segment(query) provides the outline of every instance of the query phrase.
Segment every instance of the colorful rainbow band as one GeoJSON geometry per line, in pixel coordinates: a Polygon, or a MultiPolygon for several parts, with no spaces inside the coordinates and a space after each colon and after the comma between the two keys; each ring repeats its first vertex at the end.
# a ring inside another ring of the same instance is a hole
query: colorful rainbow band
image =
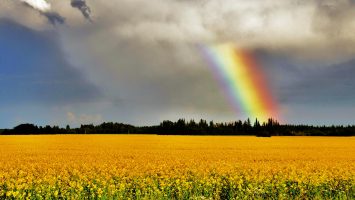
{"type": "Polygon", "coordinates": [[[213,73],[222,87],[228,98],[231,105],[236,112],[244,112],[246,116],[253,119],[257,118],[260,122],[265,122],[270,118],[279,119],[276,104],[270,91],[269,91],[267,83],[262,71],[258,66],[255,60],[251,54],[245,51],[237,50],[233,44],[226,44],[210,47],[205,46],[201,48],[204,55],[212,69],[213,73]]]}

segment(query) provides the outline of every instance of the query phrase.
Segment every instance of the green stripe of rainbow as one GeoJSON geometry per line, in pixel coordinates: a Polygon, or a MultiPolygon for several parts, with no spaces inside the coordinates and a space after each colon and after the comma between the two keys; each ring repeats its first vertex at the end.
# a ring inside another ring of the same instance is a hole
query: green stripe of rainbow
{"type": "Polygon", "coordinates": [[[203,47],[202,49],[212,68],[214,73],[221,84],[229,99],[229,100],[233,107],[246,112],[247,117],[254,119],[256,118],[262,122],[266,122],[270,118],[279,119],[277,106],[267,86],[267,82],[264,78],[263,73],[249,53],[245,51],[237,50],[234,45],[230,43],[211,47],[203,47]]]}

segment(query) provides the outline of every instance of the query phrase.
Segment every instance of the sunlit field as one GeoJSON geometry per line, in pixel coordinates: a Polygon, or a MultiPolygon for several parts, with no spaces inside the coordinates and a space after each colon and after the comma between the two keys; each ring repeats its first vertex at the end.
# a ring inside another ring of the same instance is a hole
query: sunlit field
{"type": "Polygon", "coordinates": [[[111,199],[260,199],[270,198],[287,199],[293,198],[298,199],[314,198],[319,199],[355,199],[355,137],[274,137],[268,138],[221,136],[168,136],[146,135],[49,135],[47,136],[0,136],[0,198],[37,199],[51,199],[55,198],[76,199],[88,198],[111,199]]]}

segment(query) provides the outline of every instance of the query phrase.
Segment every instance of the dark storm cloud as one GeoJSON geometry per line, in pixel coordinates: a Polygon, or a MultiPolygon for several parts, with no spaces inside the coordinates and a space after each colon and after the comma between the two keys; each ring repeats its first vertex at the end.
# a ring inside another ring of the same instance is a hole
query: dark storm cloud
{"type": "Polygon", "coordinates": [[[266,71],[270,81],[273,86],[281,104],[288,105],[299,105],[320,106],[325,105],[332,106],[341,104],[342,105],[351,105],[355,97],[355,93],[350,91],[355,91],[355,82],[353,78],[355,75],[355,59],[346,60],[340,63],[328,65],[321,64],[320,66],[317,62],[306,62],[293,59],[286,55],[282,55],[263,51],[258,56],[263,65],[264,71],[266,71]]]}
{"type": "Polygon", "coordinates": [[[40,32],[31,30],[9,20],[1,19],[0,22],[0,78],[1,105],[35,104],[63,105],[67,104],[93,101],[101,97],[101,92],[93,85],[84,78],[72,65],[67,62],[63,53],[58,44],[56,33],[49,31],[44,31],[40,32]]]}
{"type": "Polygon", "coordinates": [[[71,0],[71,6],[80,10],[84,17],[90,21],[91,22],[92,22],[91,15],[91,10],[89,6],[87,4],[85,0],[71,0]]]}
{"type": "Polygon", "coordinates": [[[42,12],[41,14],[47,18],[49,22],[53,25],[60,24],[64,24],[65,20],[66,19],[57,13],[55,12],[42,12]]]}
{"type": "Polygon", "coordinates": [[[355,59],[349,61],[331,66],[306,70],[299,74],[300,78],[299,82],[288,88],[289,92],[283,95],[291,97],[295,97],[295,102],[300,101],[303,103],[311,105],[351,105],[354,103],[355,95],[354,90],[355,92],[355,83],[354,79],[355,73],[355,59]]]}

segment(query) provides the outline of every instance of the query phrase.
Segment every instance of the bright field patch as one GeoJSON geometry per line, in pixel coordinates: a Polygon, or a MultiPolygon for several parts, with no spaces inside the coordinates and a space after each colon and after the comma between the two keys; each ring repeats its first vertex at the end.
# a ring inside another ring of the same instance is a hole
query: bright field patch
{"type": "Polygon", "coordinates": [[[308,198],[326,198],[355,199],[355,137],[342,138],[334,137],[275,137],[269,138],[218,136],[171,136],[137,135],[49,135],[47,136],[0,136],[0,198],[22,198],[37,199],[66,198],[143,199],[219,199],[246,198],[253,199],[276,198],[286,199],[293,198],[301,199],[308,198]]]}

